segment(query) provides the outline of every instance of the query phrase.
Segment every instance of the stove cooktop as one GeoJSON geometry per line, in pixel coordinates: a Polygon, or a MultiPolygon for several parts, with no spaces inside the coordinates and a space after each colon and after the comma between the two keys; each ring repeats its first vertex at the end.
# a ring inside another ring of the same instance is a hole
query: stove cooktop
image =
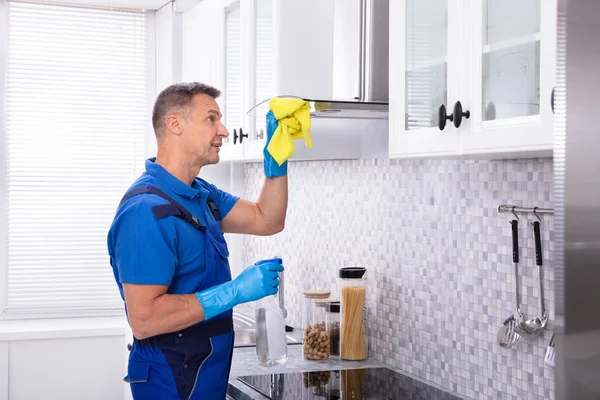
{"type": "Polygon", "coordinates": [[[461,400],[460,398],[436,388],[387,368],[366,368],[362,369],[319,371],[246,376],[237,377],[239,380],[265,396],[273,400],[283,399],[288,400],[325,399],[330,400],[337,399],[376,400],[380,399],[399,400],[461,400]]]}

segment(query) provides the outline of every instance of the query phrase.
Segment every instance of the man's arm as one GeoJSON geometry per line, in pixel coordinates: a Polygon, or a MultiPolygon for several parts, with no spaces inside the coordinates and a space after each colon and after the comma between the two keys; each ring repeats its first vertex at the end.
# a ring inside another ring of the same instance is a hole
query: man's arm
{"type": "Polygon", "coordinates": [[[222,221],[222,231],[228,233],[237,233],[258,235],[263,236],[272,235],[280,232],[284,229],[288,199],[287,159],[280,165],[274,160],[268,149],[269,144],[278,126],[278,122],[272,111],[268,111],[266,119],[267,125],[267,138],[263,152],[264,156],[264,169],[266,178],[260,195],[256,203],[251,202],[240,198],[222,221]]]}
{"type": "Polygon", "coordinates": [[[266,262],[253,265],[245,269],[235,280],[223,283],[194,294],[167,294],[168,286],[158,285],[123,284],[124,294],[130,323],[134,336],[138,339],[142,339],[160,334],[177,331],[218,315],[233,308],[235,305],[257,300],[268,295],[276,295],[279,282],[279,272],[283,271],[283,265],[276,262],[266,262]]]}
{"type": "Polygon", "coordinates": [[[135,337],[140,340],[145,338],[186,328],[204,320],[204,311],[195,294],[177,295],[167,294],[168,286],[154,285],[122,284],[128,313],[129,322],[135,337]]]}
{"type": "Polygon", "coordinates": [[[284,229],[288,200],[288,180],[287,176],[278,176],[276,177],[266,178],[260,195],[256,203],[243,199],[239,199],[231,210],[222,221],[222,230],[226,233],[235,233],[259,235],[264,236],[276,234],[284,229]]]}

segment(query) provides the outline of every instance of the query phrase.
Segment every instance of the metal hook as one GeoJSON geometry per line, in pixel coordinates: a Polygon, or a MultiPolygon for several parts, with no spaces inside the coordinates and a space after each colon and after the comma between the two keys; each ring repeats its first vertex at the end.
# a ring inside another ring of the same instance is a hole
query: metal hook
{"type": "Polygon", "coordinates": [[[540,216],[537,214],[536,209],[540,208],[536,206],[536,207],[533,208],[533,213],[538,220],[541,225],[541,221],[542,223],[540,216]]]}
{"type": "Polygon", "coordinates": [[[515,210],[516,206],[513,206],[511,211],[512,213],[515,217],[518,222],[519,222],[519,218],[517,214],[516,214],[514,210],[515,210]]]}

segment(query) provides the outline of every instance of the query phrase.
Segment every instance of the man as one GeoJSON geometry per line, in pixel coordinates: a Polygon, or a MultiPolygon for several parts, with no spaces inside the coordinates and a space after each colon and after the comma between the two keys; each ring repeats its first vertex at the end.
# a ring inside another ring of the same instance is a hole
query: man
{"type": "MultiPolygon", "coordinates": [[[[219,149],[228,132],[221,121],[221,113],[215,100],[221,94],[216,88],[200,83],[173,84],[158,95],[154,106],[152,120],[158,146],[157,157],[146,160],[146,170],[133,184],[124,196],[118,208],[107,239],[111,265],[122,297],[134,337],[125,381],[129,381],[134,399],[224,399],[229,375],[233,345],[232,309],[235,305],[275,294],[279,283],[278,274],[284,269],[280,262],[258,263],[245,269],[236,279],[232,281],[228,261],[228,248],[223,236],[224,232],[260,235],[273,235],[283,230],[287,206],[287,161],[280,166],[271,157],[265,146],[265,182],[257,203],[236,197],[197,177],[202,166],[219,162],[219,149]]],[[[279,123],[270,111],[267,116],[268,130],[267,145],[279,123]]]]}

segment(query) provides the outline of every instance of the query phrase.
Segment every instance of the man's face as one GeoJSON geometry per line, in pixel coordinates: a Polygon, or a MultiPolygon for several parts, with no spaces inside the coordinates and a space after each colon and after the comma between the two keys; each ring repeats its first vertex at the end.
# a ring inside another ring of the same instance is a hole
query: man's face
{"type": "Polygon", "coordinates": [[[201,166],[218,163],[219,159],[219,153],[223,138],[227,137],[229,133],[221,121],[222,116],[219,107],[214,98],[204,94],[199,94],[194,97],[188,118],[182,126],[182,136],[184,144],[195,164],[197,163],[201,166]]]}

